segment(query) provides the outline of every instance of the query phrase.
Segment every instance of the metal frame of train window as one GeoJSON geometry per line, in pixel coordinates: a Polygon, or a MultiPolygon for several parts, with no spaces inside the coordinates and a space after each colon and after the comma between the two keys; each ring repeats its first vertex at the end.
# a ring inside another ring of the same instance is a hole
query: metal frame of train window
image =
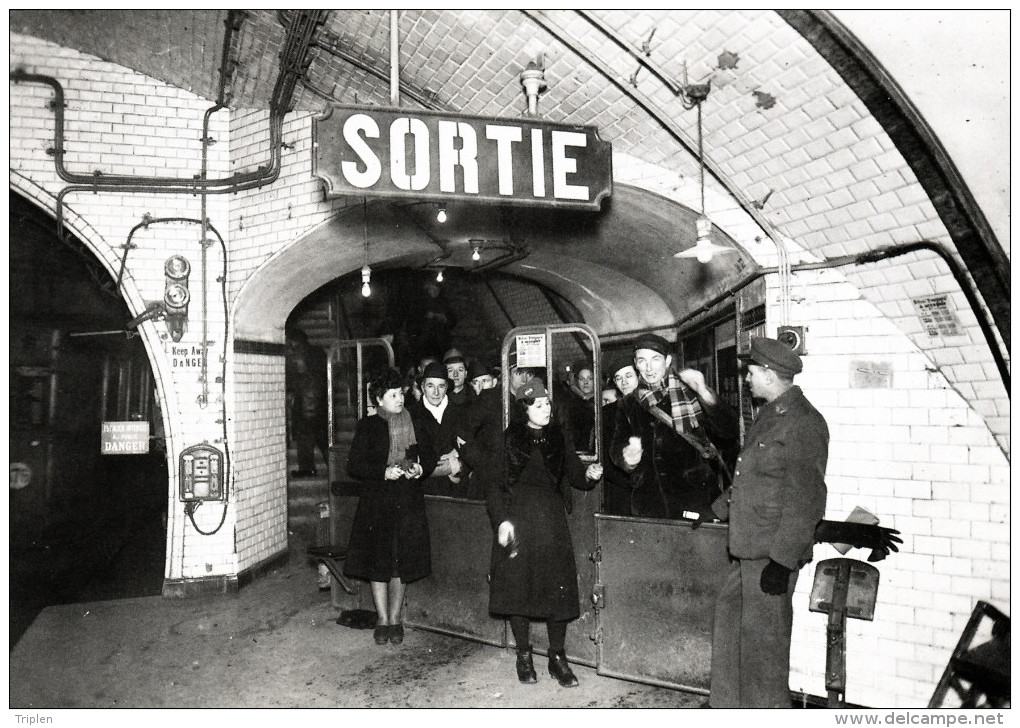
{"type": "MultiPolygon", "coordinates": [[[[553,359],[552,334],[582,334],[588,337],[592,345],[591,351],[593,376],[596,382],[601,382],[601,346],[599,338],[594,329],[584,324],[572,323],[568,324],[555,324],[523,326],[514,328],[505,335],[501,348],[503,407],[503,428],[509,425],[510,402],[512,394],[510,390],[511,377],[510,373],[509,354],[512,346],[516,352],[517,336],[531,336],[544,335],[546,371],[551,373],[546,378],[551,378],[553,359]]],[[[594,428],[596,432],[601,432],[602,423],[601,399],[597,391],[593,401],[595,412],[594,428]]],[[[579,453],[583,462],[599,462],[602,455],[601,438],[596,436],[594,457],[588,454],[579,453]]],[[[546,384],[549,389],[551,402],[554,397],[552,384],[549,380],[546,384]]]]}

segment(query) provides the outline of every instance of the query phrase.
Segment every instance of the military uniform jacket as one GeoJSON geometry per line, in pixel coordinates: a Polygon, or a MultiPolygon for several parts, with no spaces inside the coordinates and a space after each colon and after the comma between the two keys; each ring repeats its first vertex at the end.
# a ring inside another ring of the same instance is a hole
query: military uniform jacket
{"type": "Polygon", "coordinates": [[[736,558],[759,559],[769,558],[791,569],[797,569],[811,560],[815,528],[824,515],[826,499],[825,475],[829,437],[826,421],[796,385],[761,408],[746,434],[744,446],[737,460],[733,484],[711,507],[718,517],[729,522],[729,552],[736,558]]]}

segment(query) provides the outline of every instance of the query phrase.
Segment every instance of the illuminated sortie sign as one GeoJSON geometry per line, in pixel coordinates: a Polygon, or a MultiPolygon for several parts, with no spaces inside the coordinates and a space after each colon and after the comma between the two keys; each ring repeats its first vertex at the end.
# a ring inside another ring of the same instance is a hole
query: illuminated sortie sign
{"type": "Polygon", "coordinates": [[[602,199],[612,193],[611,143],[600,140],[594,127],[564,125],[529,119],[502,119],[434,113],[416,110],[336,106],[325,120],[315,120],[314,174],[325,180],[328,198],[345,195],[379,195],[441,200],[468,199],[544,206],[598,209],[602,199]]]}

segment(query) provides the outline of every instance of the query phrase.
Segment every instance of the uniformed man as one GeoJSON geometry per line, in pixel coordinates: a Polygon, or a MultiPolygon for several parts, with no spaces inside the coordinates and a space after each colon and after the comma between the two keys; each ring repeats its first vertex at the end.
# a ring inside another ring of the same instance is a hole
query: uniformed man
{"type": "Polygon", "coordinates": [[[711,507],[716,516],[729,523],[730,568],[717,599],[713,631],[710,703],[711,708],[791,708],[789,689],[790,648],[793,615],[792,598],[799,570],[811,560],[816,528],[824,516],[826,499],[825,476],[829,438],[826,422],[792,379],[802,370],[801,358],[786,345],[774,339],[755,338],[746,357],[746,380],[753,397],[764,401],[748,431],[735,468],[733,484],[711,507]]]}

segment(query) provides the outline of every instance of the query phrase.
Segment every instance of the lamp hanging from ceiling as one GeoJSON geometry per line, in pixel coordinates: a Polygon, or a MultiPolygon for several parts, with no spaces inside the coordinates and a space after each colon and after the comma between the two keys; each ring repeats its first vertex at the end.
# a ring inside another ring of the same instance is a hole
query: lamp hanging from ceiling
{"type": "Polygon", "coordinates": [[[363,202],[364,250],[364,264],[361,270],[362,286],[361,292],[363,296],[367,298],[371,295],[371,290],[370,283],[372,271],[368,263],[368,249],[369,245],[367,227],[367,198],[363,202]]]}
{"type": "Polygon", "coordinates": [[[696,221],[697,239],[694,246],[673,255],[677,258],[695,258],[701,263],[709,263],[715,254],[736,252],[734,248],[715,244],[711,239],[712,223],[705,213],[705,163],[703,149],[702,105],[710,92],[710,82],[703,84],[686,84],[686,65],[685,68],[685,82],[682,91],[686,108],[697,106],[698,144],[698,155],[700,170],[700,214],[696,221]]]}

